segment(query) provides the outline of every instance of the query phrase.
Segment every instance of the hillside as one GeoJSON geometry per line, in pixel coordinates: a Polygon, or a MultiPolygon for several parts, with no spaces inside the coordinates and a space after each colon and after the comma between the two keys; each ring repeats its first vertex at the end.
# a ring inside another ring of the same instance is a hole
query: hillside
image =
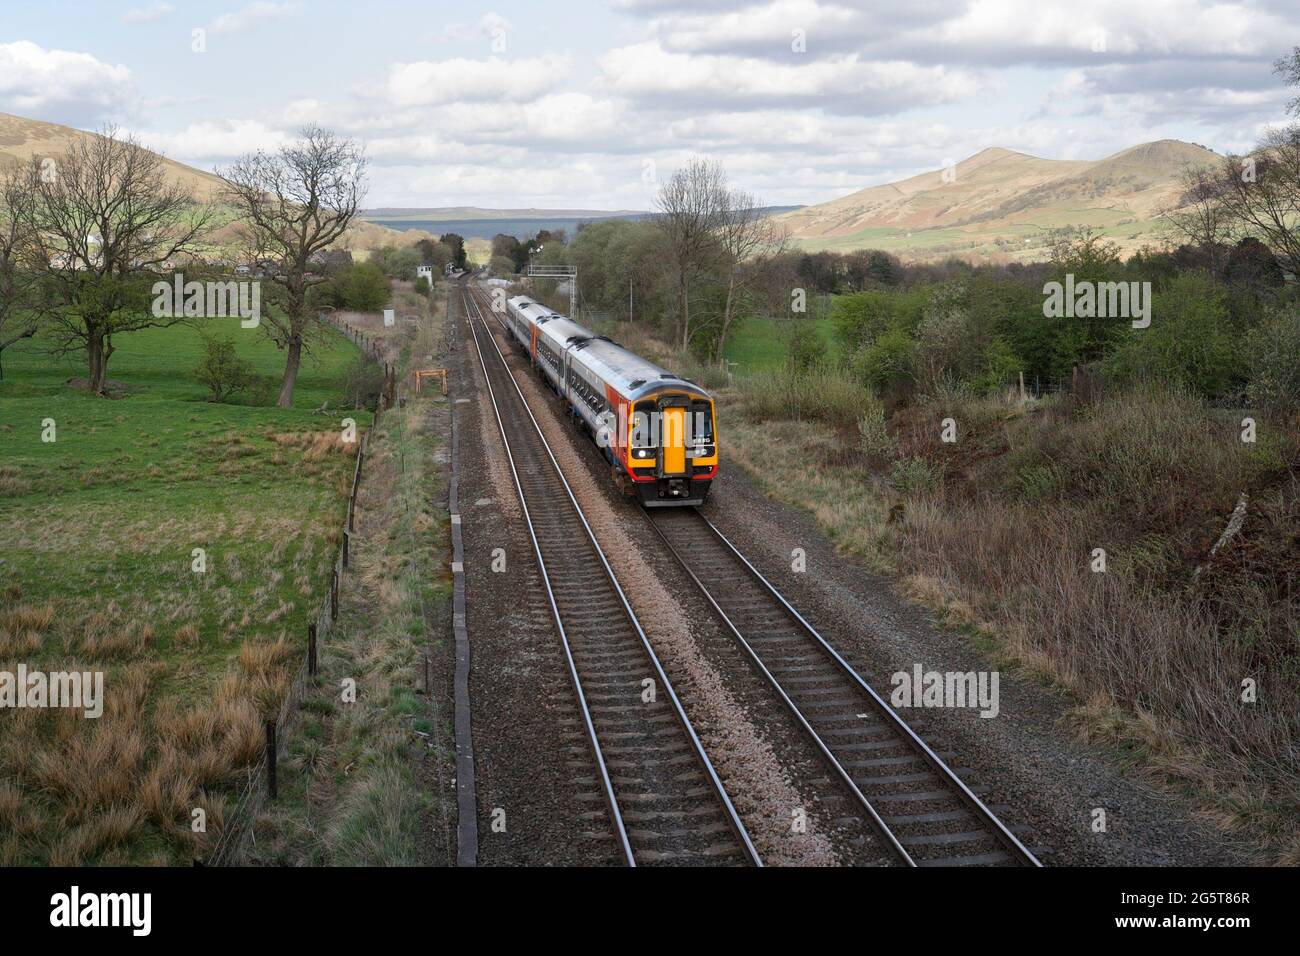
{"type": "Polygon", "coordinates": [[[941,169],[897,182],[871,187],[841,198],[778,216],[803,248],[845,250],[869,247],[886,249],[912,261],[955,255],[975,259],[1024,259],[1041,257],[1048,230],[1069,225],[1095,227],[1130,252],[1159,238],[1159,212],[1177,200],[1179,175],[1185,168],[1214,161],[1214,152],[1173,139],[1142,144],[1096,161],[1044,159],[1001,148],[988,148],[957,164],[946,177],[941,169]]]}
{"type": "MultiPolygon", "coordinates": [[[[56,124],[0,113],[0,168],[27,162],[31,157],[59,156],[76,140],[96,134],[56,124]]],[[[366,249],[388,244],[408,245],[421,238],[432,237],[427,233],[417,230],[398,231],[373,223],[357,219],[337,245],[347,249],[366,249]]],[[[169,180],[185,187],[199,200],[209,202],[216,200],[222,185],[221,179],[213,174],[163,157],[164,171],[169,180]]],[[[227,224],[218,228],[212,239],[218,245],[234,242],[234,228],[227,224]]]]}
{"type": "MultiPolygon", "coordinates": [[[[25,163],[33,157],[59,156],[75,141],[95,134],[56,124],[0,113],[0,165],[8,167],[19,163],[25,163]]],[[[221,180],[213,174],[164,158],[166,173],[169,179],[186,187],[199,199],[210,199],[220,187],[221,180]]]]}

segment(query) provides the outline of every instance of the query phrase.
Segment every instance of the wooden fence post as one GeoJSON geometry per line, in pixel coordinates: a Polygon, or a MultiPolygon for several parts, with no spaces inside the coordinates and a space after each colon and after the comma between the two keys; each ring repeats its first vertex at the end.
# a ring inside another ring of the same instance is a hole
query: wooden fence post
{"type": "Polygon", "coordinates": [[[330,597],[331,621],[337,621],[339,602],[339,575],[337,570],[332,572],[330,597]]]}
{"type": "Polygon", "coordinates": [[[317,672],[317,627],[315,623],[308,624],[308,675],[314,677],[317,672]]]}
{"type": "Polygon", "coordinates": [[[349,545],[351,534],[346,529],[343,534],[342,545],[342,566],[345,570],[349,564],[349,545]]]}
{"type": "Polygon", "coordinates": [[[277,799],[276,754],[276,725],[274,720],[267,720],[265,724],[266,744],[266,767],[267,794],[270,800],[277,799]]]}

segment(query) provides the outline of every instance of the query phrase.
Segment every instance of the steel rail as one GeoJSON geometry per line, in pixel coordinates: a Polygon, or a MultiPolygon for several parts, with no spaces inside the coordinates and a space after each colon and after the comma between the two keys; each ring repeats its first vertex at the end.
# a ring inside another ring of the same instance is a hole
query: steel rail
{"type": "MultiPolygon", "coordinates": [[[[847,677],[869,700],[877,712],[892,726],[1003,846],[1018,863],[1040,868],[1042,864],[927,743],[880,696],[784,596],[706,516],[695,509],[691,510],[728,552],[741,562],[750,574],[830,659],[841,674],[847,677]]],[[[647,520],[747,652],[802,726],[866,810],[873,826],[906,864],[916,866],[914,860],[829,748],[721,606],[709,589],[658,525],[655,517],[646,511],[647,520]]]]}
{"type": "MultiPolygon", "coordinates": [[[[505,373],[509,379],[565,492],[576,516],[579,520],[665,692],[713,791],[723,808],[727,821],[741,846],[747,860],[755,866],[763,865],[748,833],[707,754],[676,692],[614,573],[546,438],[500,348],[490,331],[471,287],[466,300],[474,308],[505,373]]],[[[578,695],[589,737],[596,754],[604,789],[628,865],[636,866],[635,859],[600,745],[549,576],[510,449],[510,444],[473,320],[466,314],[492,401],[494,411],[511,466],[512,474],[551,606],[553,618],[563,641],[571,677],[578,695]]],[[[508,334],[509,330],[498,317],[498,321],[508,334]]]]}

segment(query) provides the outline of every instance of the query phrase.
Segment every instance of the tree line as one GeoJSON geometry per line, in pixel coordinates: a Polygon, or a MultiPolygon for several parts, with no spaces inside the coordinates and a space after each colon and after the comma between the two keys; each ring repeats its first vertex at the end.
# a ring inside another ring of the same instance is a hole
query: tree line
{"type": "Polygon", "coordinates": [[[112,127],[75,141],[60,155],[36,158],[0,173],[0,376],[5,348],[35,336],[51,354],[83,353],[90,393],[107,394],[109,362],[123,335],[146,328],[166,327],[194,320],[175,307],[161,316],[153,307],[153,284],[183,271],[186,280],[235,280],[235,265],[247,265],[248,279],[263,283],[258,328],[286,354],[276,404],[289,408],[303,358],[322,334],[321,307],[379,308],[388,302],[387,274],[413,278],[416,265],[465,264],[464,239],[452,234],[400,254],[379,249],[374,263],[327,267],[324,253],[341,239],[355,218],[366,190],[367,161],[359,144],[313,125],[275,152],[254,151],[217,172],[221,186],[207,202],[167,177],[162,157],[112,127]],[[223,230],[222,248],[216,246],[216,231],[223,230]],[[223,260],[233,249],[235,262],[223,260]]]}

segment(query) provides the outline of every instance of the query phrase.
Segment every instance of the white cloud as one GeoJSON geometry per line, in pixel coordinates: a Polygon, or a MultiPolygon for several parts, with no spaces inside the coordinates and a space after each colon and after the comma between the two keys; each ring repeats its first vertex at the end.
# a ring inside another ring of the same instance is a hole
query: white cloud
{"type": "Polygon", "coordinates": [[[153,22],[161,19],[174,9],[170,3],[160,0],[149,6],[130,9],[121,17],[124,23],[140,23],[153,22]]]}
{"type": "Polygon", "coordinates": [[[298,13],[301,5],[296,2],[277,3],[266,0],[258,0],[236,11],[219,15],[208,27],[210,32],[219,34],[241,32],[266,21],[284,18],[298,13]]]}
{"type": "Polygon", "coordinates": [[[384,92],[396,106],[417,106],[458,101],[530,101],[545,95],[561,83],[569,73],[570,63],[567,57],[549,55],[535,58],[504,60],[493,58],[485,60],[455,59],[398,63],[391,67],[384,92]]]}
{"type": "Polygon", "coordinates": [[[106,63],[87,53],[46,49],[28,40],[0,45],[0,108],[6,111],[44,120],[80,125],[94,125],[129,112],[138,100],[129,68],[106,63]]]}
{"type": "Polygon", "coordinates": [[[665,51],[657,42],[649,41],[608,51],[599,63],[611,91],[631,97],[671,98],[679,106],[709,105],[720,106],[746,101],[757,106],[774,107],[803,103],[828,109],[845,108],[859,114],[888,114],[919,105],[954,101],[975,93],[983,83],[978,76],[970,71],[898,61],[862,59],[855,55],[841,55],[795,63],[773,63],[751,58],[713,55],[694,55],[665,51]]]}
{"type": "Polygon", "coordinates": [[[170,133],[140,132],[139,136],[144,145],[163,153],[169,158],[202,168],[227,163],[245,154],[258,150],[272,151],[293,140],[295,134],[256,120],[218,120],[190,124],[185,129],[170,133]]]}

